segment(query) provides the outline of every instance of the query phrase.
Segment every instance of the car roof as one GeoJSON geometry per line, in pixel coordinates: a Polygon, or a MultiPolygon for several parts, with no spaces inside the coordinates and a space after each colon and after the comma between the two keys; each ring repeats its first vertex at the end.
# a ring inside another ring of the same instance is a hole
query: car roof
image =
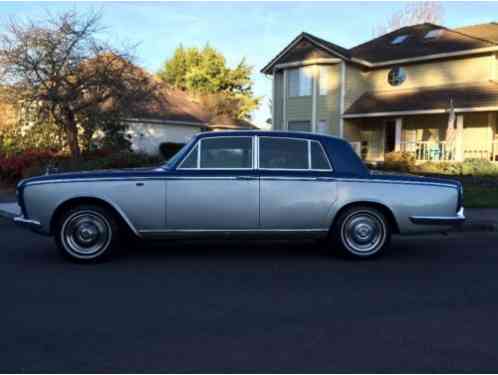
{"type": "Polygon", "coordinates": [[[307,132],[299,132],[295,131],[291,132],[285,131],[245,130],[241,130],[237,131],[222,131],[204,132],[197,135],[198,138],[225,137],[230,136],[260,136],[283,137],[288,137],[305,139],[324,140],[333,140],[345,142],[343,139],[333,136],[323,134],[319,134],[307,132]]]}

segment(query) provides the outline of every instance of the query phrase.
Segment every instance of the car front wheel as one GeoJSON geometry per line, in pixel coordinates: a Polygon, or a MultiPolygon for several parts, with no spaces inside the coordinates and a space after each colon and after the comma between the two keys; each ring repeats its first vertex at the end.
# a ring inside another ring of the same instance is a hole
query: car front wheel
{"type": "Polygon", "coordinates": [[[92,262],[100,260],[108,256],[116,248],[119,237],[119,227],[114,215],[111,211],[103,207],[96,205],[79,205],[62,214],[58,222],[55,238],[57,246],[62,254],[72,260],[82,262],[92,262]]]}
{"type": "Polygon", "coordinates": [[[353,207],[340,214],[333,229],[333,235],[336,243],[343,254],[355,258],[369,258],[381,255],[389,245],[391,234],[390,224],[385,215],[379,210],[375,208],[366,206],[353,207]]]}

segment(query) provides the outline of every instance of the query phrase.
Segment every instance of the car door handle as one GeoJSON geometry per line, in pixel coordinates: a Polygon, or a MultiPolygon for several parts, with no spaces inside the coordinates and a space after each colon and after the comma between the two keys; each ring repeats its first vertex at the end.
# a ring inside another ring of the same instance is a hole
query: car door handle
{"type": "Polygon", "coordinates": [[[313,180],[320,181],[332,181],[333,179],[334,178],[326,177],[317,177],[313,180]]]}
{"type": "Polygon", "coordinates": [[[257,179],[256,177],[252,176],[236,176],[236,179],[239,180],[253,180],[257,179]]]}

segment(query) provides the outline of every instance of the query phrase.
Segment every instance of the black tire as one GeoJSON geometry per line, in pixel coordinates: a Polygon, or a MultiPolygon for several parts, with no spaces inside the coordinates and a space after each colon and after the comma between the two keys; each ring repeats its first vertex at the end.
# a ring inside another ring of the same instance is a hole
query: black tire
{"type": "Polygon", "coordinates": [[[365,206],[354,206],[340,213],[332,229],[331,235],[335,246],[339,251],[341,255],[357,259],[368,259],[380,256],[384,253],[389,246],[391,238],[392,229],[390,223],[385,214],[373,207],[365,206]]]}
{"type": "Polygon", "coordinates": [[[119,246],[120,230],[119,223],[114,212],[102,206],[89,204],[82,204],[71,208],[65,212],[58,218],[56,227],[54,233],[56,245],[62,255],[66,258],[76,262],[85,263],[91,263],[101,261],[108,258],[119,246]]]}

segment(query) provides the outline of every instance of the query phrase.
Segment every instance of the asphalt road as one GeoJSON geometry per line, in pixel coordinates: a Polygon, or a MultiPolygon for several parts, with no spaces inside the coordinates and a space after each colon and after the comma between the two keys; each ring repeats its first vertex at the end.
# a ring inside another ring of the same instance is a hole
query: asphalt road
{"type": "Polygon", "coordinates": [[[358,262],[331,257],[310,243],[263,242],[231,242],[148,244],[135,251],[128,250],[110,262],[90,266],[69,263],[59,258],[50,239],[31,234],[0,219],[0,372],[270,372],[439,372],[498,372],[498,238],[496,234],[456,234],[446,237],[395,238],[391,253],[378,260],[358,262]]]}

